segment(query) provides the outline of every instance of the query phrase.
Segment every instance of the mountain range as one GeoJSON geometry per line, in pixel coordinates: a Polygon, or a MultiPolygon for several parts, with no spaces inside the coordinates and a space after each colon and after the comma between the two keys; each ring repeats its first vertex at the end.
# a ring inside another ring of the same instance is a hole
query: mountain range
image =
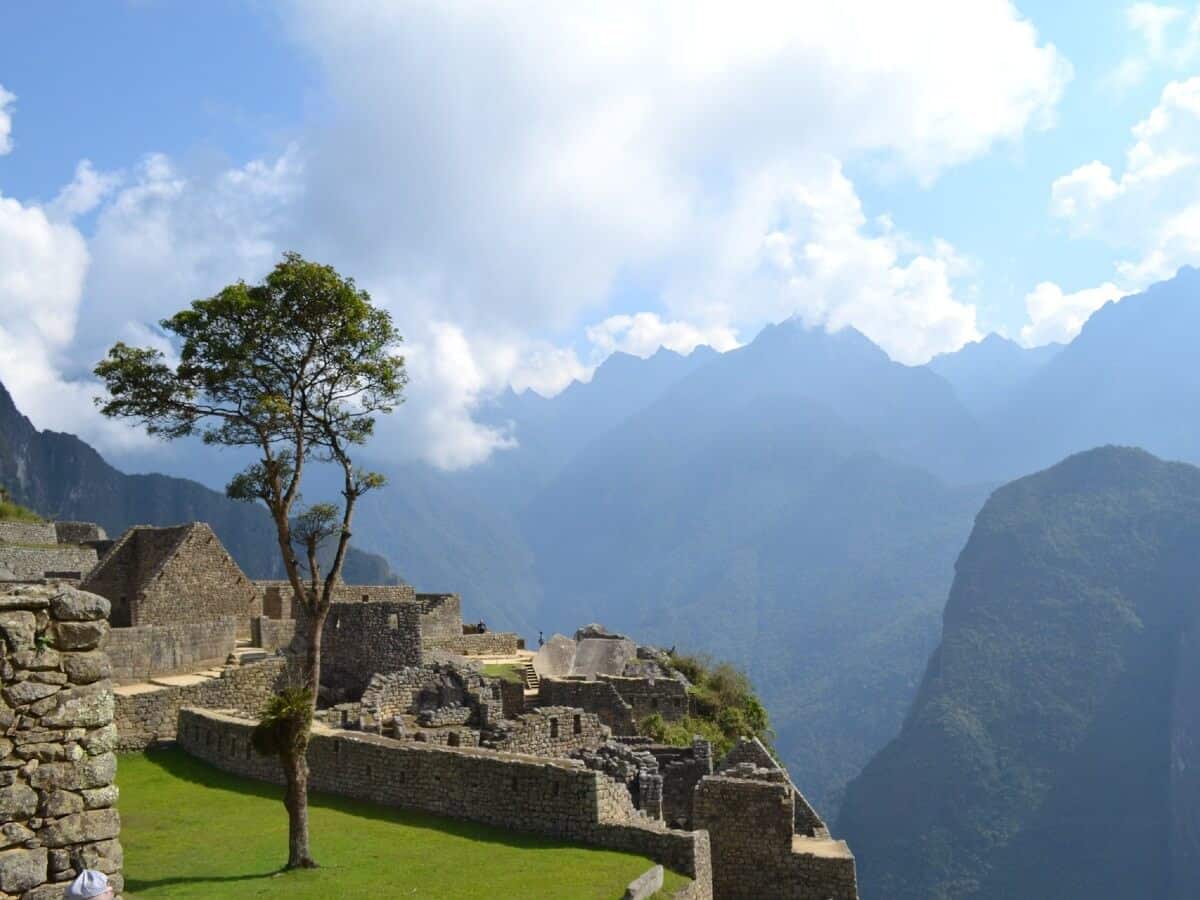
{"type": "MultiPolygon", "coordinates": [[[[354,534],[358,548],[380,555],[420,589],[460,591],[468,615],[535,637],[597,620],[654,641],[728,658],[749,671],[773,718],[777,748],[819,808],[834,818],[845,785],[900,729],[941,631],[941,615],[958,556],[986,497],[1000,483],[1056,463],[1068,454],[1106,443],[1140,445],[1160,455],[1200,462],[1200,374],[1189,362],[1199,317],[1200,273],[1187,268],[1170,281],[1098,310],[1070,345],[1030,350],[995,336],[918,367],[901,366],[852,327],[831,334],[791,320],[770,326],[744,347],[720,354],[703,347],[684,357],[663,349],[648,359],[614,353],[593,375],[552,398],[508,392],[478,412],[481,421],[507,428],[518,444],[469,469],[445,473],[419,463],[390,463],[389,447],[373,447],[369,463],[389,476],[389,487],[362,503],[354,534]]],[[[32,481],[63,480],[38,508],[79,510],[79,516],[125,522],[73,464],[65,478],[50,467],[32,481]]],[[[211,508],[194,499],[172,501],[171,516],[235,517],[218,530],[233,547],[254,534],[210,491],[211,508]]],[[[212,465],[186,473],[206,481],[212,465]]],[[[182,498],[201,488],[179,486],[182,498]]]]}

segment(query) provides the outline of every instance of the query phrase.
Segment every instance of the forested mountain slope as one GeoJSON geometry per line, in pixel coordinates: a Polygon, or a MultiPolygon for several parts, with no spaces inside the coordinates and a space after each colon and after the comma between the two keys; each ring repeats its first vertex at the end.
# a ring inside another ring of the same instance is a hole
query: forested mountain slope
{"type": "Polygon", "coordinates": [[[1200,896],[1200,846],[1196,827],[1200,796],[1200,618],[1200,468],[1163,462],[1141,450],[1107,447],[1075,455],[1052,468],[1009,484],[989,498],[959,559],[944,617],[942,642],[932,657],[903,729],[849,787],[837,830],[854,846],[864,896],[896,898],[1182,898],[1200,896]]]}

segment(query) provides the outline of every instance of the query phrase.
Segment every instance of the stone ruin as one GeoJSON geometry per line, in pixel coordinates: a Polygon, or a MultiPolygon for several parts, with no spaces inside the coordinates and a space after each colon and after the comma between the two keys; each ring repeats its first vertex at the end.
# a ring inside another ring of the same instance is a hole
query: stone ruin
{"type": "Polygon", "coordinates": [[[0,521],[0,582],[26,583],[32,581],[51,579],[76,583],[95,567],[99,558],[112,545],[103,529],[93,523],[67,522],[32,523],[12,521],[0,521]]]}
{"type": "MultiPolygon", "coordinates": [[[[528,652],[517,635],[464,625],[458,595],[417,593],[410,585],[340,586],[323,631],[322,682],[310,760],[315,788],[640,853],[694,878],[683,898],[782,896],[834,900],[857,898],[853,856],[829,831],[762,744],[744,740],[723,760],[714,760],[711,745],[698,738],[688,747],[664,747],[639,734],[639,723],[654,714],[672,722],[689,715],[689,683],[667,665],[665,653],[593,625],[528,652]],[[505,679],[484,673],[489,663],[509,671],[505,679]]],[[[113,662],[91,681],[75,659],[104,657],[82,646],[60,649],[59,668],[32,669],[0,620],[15,666],[5,670],[5,693],[20,727],[46,738],[9,749],[13,767],[0,763],[0,781],[14,787],[29,768],[58,773],[33,778],[10,806],[26,818],[0,828],[11,849],[0,851],[0,896],[50,896],[9,891],[6,870],[34,872],[45,858],[44,880],[56,885],[89,859],[117,873],[120,863],[110,752],[176,742],[192,753],[240,775],[279,780],[277,762],[252,755],[247,733],[269,696],[292,681],[304,634],[304,612],[287,583],[250,581],[205,524],[131,529],[114,544],[98,529],[58,522],[38,534],[80,540],[77,579],[93,596],[88,631],[113,662]],[[52,694],[65,697],[104,695],[99,712],[79,711],[79,725],[51,727],[62,718],[52,694]],[[43,838],[38,831],[51,819],[70,824],[43,838]]],[[[81,627],[34,609],[14,608],[33,617],[36,635],[55,641],[81,627]]],[[[22,559],[21,580],[44,583],[54,570],[0,544],[0,566],[22,559]]],[[[23,597],[62,595],[69,588],[42,583],[16,589],[23,597]]],[[[31,532],[21,550],[57,551],[59,544],[30,548],[31,532]]]]}
{"type": "Polygon", "coordinates": [[[0,899],[60,900],[67,885],[82,868],[98,869],[108,874],[117,894],[121,894],[123,853],[119,840],[120,820],[117,808],[114,702],[107,655],[98,649],[108,630],[109,604],[105,599],[62,584],[0,588],[0,697],[0,877],[0,899]]]}

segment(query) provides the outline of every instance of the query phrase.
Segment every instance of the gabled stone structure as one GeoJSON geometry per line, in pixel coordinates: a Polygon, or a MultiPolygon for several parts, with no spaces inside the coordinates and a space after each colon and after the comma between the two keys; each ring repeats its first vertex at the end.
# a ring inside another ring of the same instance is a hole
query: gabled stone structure
{"type": "Polygon", "coordinates": [[[212,622],[227,617],[236,619],[238,637],[250,637],[250,619],[259,613],[260,594],[206,523],[195,522],[183,525],[167,527],[136,526],[128,530],[80,585],[82,589],[107,597],[112,604],[111,623],[116,627],[212,622]]]}

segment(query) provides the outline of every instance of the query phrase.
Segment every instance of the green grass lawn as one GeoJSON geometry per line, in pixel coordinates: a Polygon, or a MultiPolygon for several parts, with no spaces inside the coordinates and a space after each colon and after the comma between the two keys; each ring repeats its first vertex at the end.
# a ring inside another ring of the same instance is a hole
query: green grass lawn
{"type": "MultiPolygon", "coordinates": [[[[634,855],[580,847],[485,826],[317,794],[310,798],[310,823],[314,855],[321,869],[280,874],[279,867],[286,858],[287,821],[279,787],[228,775],[175,749],[120,757],[118,778],[128,898],[135,900],[159,898],[471,898],[590,898],[619,899],[626,884],[654,863],[634,855]]],[[[666,892],[672,892],[687,883],[683,877],[667,872],[666,892]]]]}
{"type": "Polygon", "coordinates": [[[485,675],[518,684],[523,684],[523,670],[521,666],[514,664],[502,664],[492,663],[483,665],[482,670],[485,675]]]}

